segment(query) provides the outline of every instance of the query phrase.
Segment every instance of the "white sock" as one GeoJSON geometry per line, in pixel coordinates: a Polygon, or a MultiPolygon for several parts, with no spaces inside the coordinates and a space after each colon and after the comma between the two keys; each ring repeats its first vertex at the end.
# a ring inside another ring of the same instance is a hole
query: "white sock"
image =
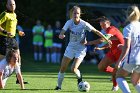
{"type": "Polygon", "coordinates": [[[42,53],[39,53],[39,59],[41,62],[42,58],[42,53]]]}
{"type": "Polygon", "coordinates": [[[57,85],[60,89],[62,84],[62,83],[64,79],[64,73],[59,72],[58,75],[58,82],[57,80],[58,85],[57,85]]]}
{"type": "Polygon", "coordinates": [[[46,62],[49,63],[50,61],[50,56],[47,52],[46,54],[46,62]]]}
{"type": "Polygon", "coordinates": [[[131,92],[128,85],[127,81],[123,78],[117,78],[116,80],[120,88],[123,92],[124,93],[131,93],[131,92]]]}
{"type": "Polygon", "coordinates": [[[75,74],[78,79],[81,78],[81,75],[79,70],[77,68],[77,72],[76,70],[75,74]]]}
{"type": "Polygon", "coordinates": [[[36,51],[34,54],[34,60],[37,61],[38,59],[38,53],[36,51]]]}
{"type": "Polygon", "coordinates": [[[140,83],[139,83],[135,86],[135,90],[136,89],[138,93],[140,93],[140,83]]]}

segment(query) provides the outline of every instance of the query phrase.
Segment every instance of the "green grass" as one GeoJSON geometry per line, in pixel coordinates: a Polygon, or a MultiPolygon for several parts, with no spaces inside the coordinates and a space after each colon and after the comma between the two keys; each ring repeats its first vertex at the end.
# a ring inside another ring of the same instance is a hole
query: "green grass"
{"type": "MultiPolygon", "coordinates": [[[[23,57],[22,66],[22,73],[25,81],[27,81],[30,83],[25,85],[26,90],[21,90],[19,85],[15,84],[16,78],[15,79],[15,74],[10,77],[7,82],[6,86],[4,90],[0,90],[0,93],[80,93],[77,88],[77,81],[75,77],[75,75],[70,72],[70,65],[66,72],[64,81],[62,86],[62,90],[60,91],[52,90],[56,87],[57,79],[57,75],[60,65],[58,64],[47,64],[44,62],[33,62],[32,56],[29,56],[27,55],[23,57]]],[[[83,74],[83,80],[89,82],[91,87],[89,92],[87,93],[113,93],[111,90],[112,86],[112,82],[110,80],[110,74],[99,72],[96,65],[90,64],[82,64],[80,67],[80,69],[83,74]]],[[[136,92],[129,80],[131,79],[127,78],[128,81],[131,89],[132,91],[132,93],[136,93],[136,92]]],[[[117,93],[121,93],[120,89],[117,93]]]]}

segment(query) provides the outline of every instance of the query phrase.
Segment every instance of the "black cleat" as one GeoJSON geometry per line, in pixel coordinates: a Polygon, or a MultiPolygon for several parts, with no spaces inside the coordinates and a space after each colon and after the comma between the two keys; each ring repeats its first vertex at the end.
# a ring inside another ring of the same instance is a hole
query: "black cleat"
{"type": "Polygon", "coordinates": [[[54,90],[61,90],[61,88],[57,86],[56,87],[54,90]]]}
{"type": "Polygon", "coordinates": [[[78,85],[82,80],[82,75],[81,73],[81,78],[77,79],[78,85]]]}
{"type": "MultiPolygon", "coordinates": [[[[16,81],[16,84],[20,84],[19,81],[16,81]]],[[[25,84],[30,84],[27,82],[22,82],[25,84]]]]}

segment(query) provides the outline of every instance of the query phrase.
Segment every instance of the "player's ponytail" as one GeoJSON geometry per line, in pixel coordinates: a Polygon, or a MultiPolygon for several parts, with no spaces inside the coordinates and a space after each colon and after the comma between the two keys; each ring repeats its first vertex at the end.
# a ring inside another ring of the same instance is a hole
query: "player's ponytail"
{"type": "Polygon", "coordinates": [[[134,21],[138,21],[140,18],[140,12],[137,6],[133,5],[134,6],[129,6],[127,9],[126,13],[127,17],[127,20],[125,20],[131,22],[134,21]]]}

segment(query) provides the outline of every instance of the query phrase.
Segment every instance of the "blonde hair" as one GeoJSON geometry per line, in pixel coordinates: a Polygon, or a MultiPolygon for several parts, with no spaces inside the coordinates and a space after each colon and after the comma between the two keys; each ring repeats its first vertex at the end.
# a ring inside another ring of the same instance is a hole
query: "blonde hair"
{"type": "Polygon", "coordinates": [[[126,12],[127,16],[127,20],[125,20],[131,22],[134,21],[138,21],[140,18],[140,12],[138,7],[134,5],[129,7],[128,7],[126,12]]]}
{"type": "Polygon", "coordinates": [[[73,11],[79,9],[81,14],[81,8],[78,6],[73,6],[72,10],[71,8],[69,12],[70,18],[71,20],[72,16],[73,11]]]}

